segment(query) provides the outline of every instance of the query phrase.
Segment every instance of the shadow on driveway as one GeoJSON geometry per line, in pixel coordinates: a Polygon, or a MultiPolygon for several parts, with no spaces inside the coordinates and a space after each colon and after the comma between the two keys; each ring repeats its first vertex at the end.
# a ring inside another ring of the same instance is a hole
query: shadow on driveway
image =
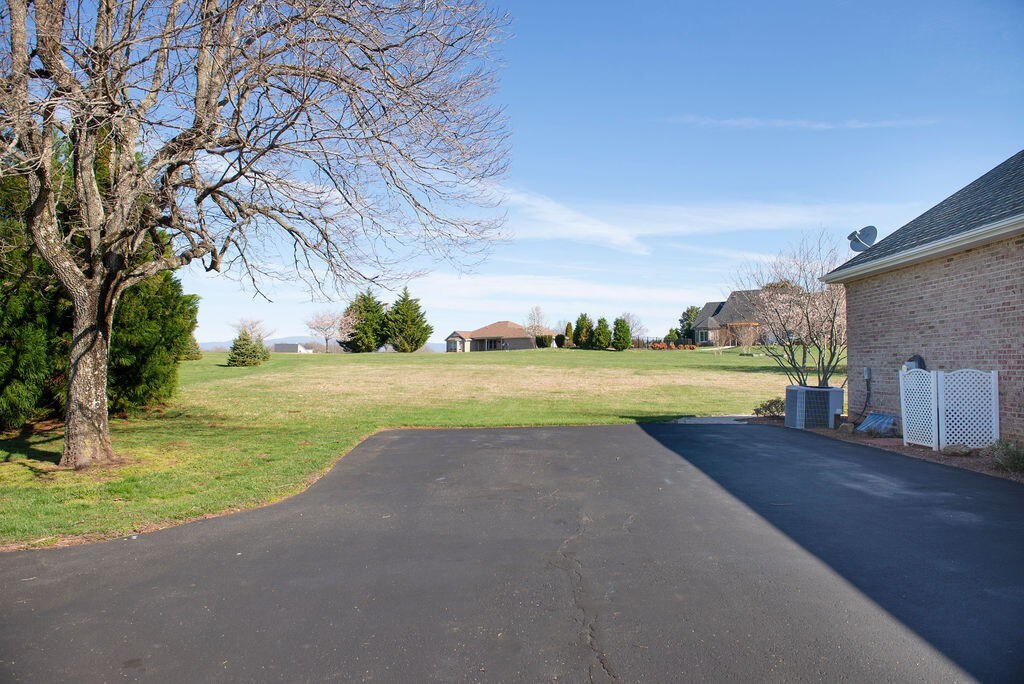
{"type": "Polygon", "coordinates": [[[646,433],[715,480],[719,485],[801,546],[822,560],[869,598],[975,677],[987,681],[1021,681],[1024,677],[1024,485],[816,435],[769,426],[653,425],[642,426],[646,433]]]}

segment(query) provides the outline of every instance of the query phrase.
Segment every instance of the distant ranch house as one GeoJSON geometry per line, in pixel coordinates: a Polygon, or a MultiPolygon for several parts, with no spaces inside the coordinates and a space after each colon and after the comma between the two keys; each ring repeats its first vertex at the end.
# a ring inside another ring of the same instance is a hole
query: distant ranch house
{"type": "Polygon", "coordinates": [[[898,371],[910,357],[920,355],[929,370],[951,371],[966,368],[998,372],[1000,433],[1007,438],[1024,440],[1024,151],[1020,152],[825,276],[822,280],[846,286],[848,333],[849,405],[852,414],[865,410],[901,414],[898,371]]]}
{"type": "Polygon", "coordinates": [[[446,339],[446,352],[492,351],[532,349],[536,347],[535,338],[529,334],[523,326],[510,321],[499,321],[472,331],[453,331],[446,339]]]}

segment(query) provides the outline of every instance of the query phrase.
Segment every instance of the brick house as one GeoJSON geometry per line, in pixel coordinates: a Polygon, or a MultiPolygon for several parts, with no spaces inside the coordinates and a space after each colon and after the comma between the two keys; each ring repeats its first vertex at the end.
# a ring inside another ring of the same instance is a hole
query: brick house
{"type": "Polygon", "coordinates": [[[1004,438],[1024,440],[1024,149],[1006,161],[822,278],[825,282],[845,284],[848,325],[849,411],[856,417],[867,402],[867,388],[862,369],[871,368],[871,398],[867,409],[898,415],[900,411],[898,369],[914,355],[921,355],[930,370],[970,368],[999,371],[1000,431],[1004,438]]]}

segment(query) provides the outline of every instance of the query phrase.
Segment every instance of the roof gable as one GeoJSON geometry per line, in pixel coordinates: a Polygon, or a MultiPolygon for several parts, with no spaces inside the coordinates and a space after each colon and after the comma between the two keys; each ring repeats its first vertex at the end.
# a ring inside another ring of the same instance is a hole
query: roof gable
{"type": "Polygon", "coordinates": [[[719,301],[717,302],[708,302],[703,306],[696,319],[693,326],[694,328],[713,329],[717,329],[718,325],[714,318],[720,311],[726,302],[719,301]]]}
{"type": "Polygon", "coordinates": [[[732,323],[756,321],[755,297],[759,291],[755,290],[732,291],[719,312],[715,316],[715,320],[721,325],[727,325],[732,323]]]}
{"type": "Polygon", "coordinates": [[[1024,149],[990,171],[930,209],[885,238],[832,271],[825,278],[830,281],[840,280],[845,272],[882,259],[898,259],[898,255],[933,243],[952,238],[984,226],[1020,215],[1024,216],[1024,149]]]}

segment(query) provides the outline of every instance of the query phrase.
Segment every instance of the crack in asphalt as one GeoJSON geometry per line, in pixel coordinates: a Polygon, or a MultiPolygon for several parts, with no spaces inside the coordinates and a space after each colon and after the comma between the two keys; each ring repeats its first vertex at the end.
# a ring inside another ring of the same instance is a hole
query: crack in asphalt
{"type": "Polygon", "coordinates": [[[604,681],[618,681],[619,677],[612,666],[608,657],[601,647],[597,625],[599,611],[591,596],[582,561],[577,556],[576,549],[590,519],[585,514],[581,514],[575,532],[564,540],[560,545],[557,552],[562,562],[555,564],[567,573],[572,586],[573,604],[579,614],[577,621],[580,625],[580,641],[588,650],[591,661],[588,667],[589,681],[594,682],[596,673],[604,681]]]}

